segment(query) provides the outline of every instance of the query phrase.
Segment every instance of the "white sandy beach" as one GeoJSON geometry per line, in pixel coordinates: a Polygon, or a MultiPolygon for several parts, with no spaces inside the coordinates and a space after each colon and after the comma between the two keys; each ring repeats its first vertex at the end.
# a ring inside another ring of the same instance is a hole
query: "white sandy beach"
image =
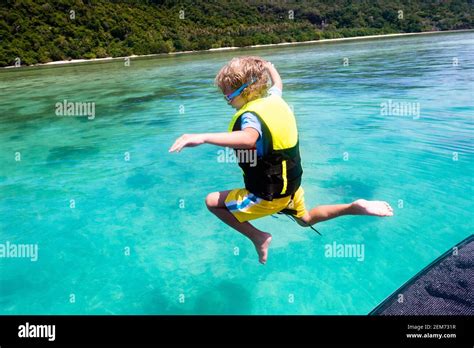
{"type": "MultiPolygon", "coordinates": [[[[213,52],[233,50],[255,48],[262,48],[284,46],[320,44],[349,41],[372,40],[380,39],[401,37],[423,35],[440,34],[466,32],[474,32],[474,29],[467,29],[463,30],[437,31],[410,33],[400,33],[377,35],[360,36],[344,38],[326,39],[306,41],[296,42],[287,42],[275,44],[271,44],[255,45],[239,47],[230,47],[212,48],[207,50],[185,51],[144,55],[135,55],[120,57],[92,58],[94,59],[77,59],[56,61],[45,63],[36,64],[29,66],[54,66],[68,64],[74,64],[100,62],[109,61],[130,59],[131,60],[136,59],[184,54],[209,52],[213,52]]],[[[19,68],[14,66],[8,66],[4,69],[15,68],[19,68]]]]}

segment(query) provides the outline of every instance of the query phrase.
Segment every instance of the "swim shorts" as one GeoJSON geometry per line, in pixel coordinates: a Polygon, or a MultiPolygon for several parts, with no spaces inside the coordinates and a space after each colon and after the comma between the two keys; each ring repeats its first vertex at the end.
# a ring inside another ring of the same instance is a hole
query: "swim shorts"
{"type": "Polygon", "coordinates": [[[290,209],[295,210],[295,214],[291,214],[300,219],[306,212],[304,201],[304,189],[300,186],[293,196],[293,198],[290,196],[281,198],[277,198],[271,201],[268,201],[258,197],[244,188],[231,190],[225,200],[225,204],[228,210],[236,217],[239,222],[243,222],[256,219],[277,213],[284,209],[290,209]]]}

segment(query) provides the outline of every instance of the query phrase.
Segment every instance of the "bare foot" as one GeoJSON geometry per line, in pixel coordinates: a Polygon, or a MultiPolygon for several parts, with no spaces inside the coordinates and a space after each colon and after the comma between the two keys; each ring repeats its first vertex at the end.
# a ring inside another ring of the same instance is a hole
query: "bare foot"
{"type": "Polygon", "coordinates": [[[263,264],[265,264],[267,260],[268,254],[268,248],[270,244],[272,239],[272,235],[270,233],[262,232],[261,231],[258,238],[254,241],[253,241],[257,252],[259,257],[259,262],[263,264]]]}
{"type": "Polygon", "coordinates": [[[357,215],[361,215],[384,216],[393,216],[393,210],[387,202],[383,201],[368,201],[363,199],[359,199],[352,203],[352,207],[357,215]]]}

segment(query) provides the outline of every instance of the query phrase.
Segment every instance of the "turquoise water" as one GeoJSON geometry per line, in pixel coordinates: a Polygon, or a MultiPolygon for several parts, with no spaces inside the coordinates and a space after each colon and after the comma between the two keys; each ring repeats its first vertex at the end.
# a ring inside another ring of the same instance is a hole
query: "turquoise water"
{"type": "Polygon", "coordinates": [[[0,314],[365,314],[428,263],[473,231],[474,117],[474,33],[457,33],[367,41],[196,54],[134,61],[127,67],[121,62],[0,71],[0,243],[38,244],[38,260],[0,258],[0,314]],[[234,164],[217,162],[217,147],[206,145],[172,155],[166,151],[181,133],[225,131],[233,111],[211,83],[219,68],[234,55],[260,55],[276,64],[284,81],[284,97],[294,109],[299,127],[307,206],[347,202],[360,198],[388,200],[395,209],[394,218],[344,217],[317,225],[322,237],[298,226],[285,217],[260,219],[256,226],[274,235],[267,265],[259,265],[253,245],[208,212],[203,201],[208,192],[241,187],[240,169],[234,164]],[[95,118],[56,116],[55,104],[64,100],[95,103],[95,118]],[[325,257],[325,244],[363,244],[365,252],[364,260],[325,257]],[[381,104],[389,101],[419,104],[420,115],[383,114],[381,104]]]}

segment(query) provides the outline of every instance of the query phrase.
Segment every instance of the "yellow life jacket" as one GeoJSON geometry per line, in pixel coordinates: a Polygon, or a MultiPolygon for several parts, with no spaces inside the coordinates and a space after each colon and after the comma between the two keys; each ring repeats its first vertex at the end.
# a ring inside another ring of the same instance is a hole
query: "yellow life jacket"
{"type": "Polygon", "coordinates": [[[259,120],[262,126],[262,135],[269,144],[267,153],[257,159],[256,165],[239,161],[239,165],[243,170],[246,189],[265,200],[290,196],[294,194],[301,184],[302,170],[299,149],[297,125],[293,113],[287,103],[280,97],[276,95],[254,100],[246,104],[234,114],[229,126],[229,132],[241,130],[241,115],[247,112],[253,113],[259,120]]]}

